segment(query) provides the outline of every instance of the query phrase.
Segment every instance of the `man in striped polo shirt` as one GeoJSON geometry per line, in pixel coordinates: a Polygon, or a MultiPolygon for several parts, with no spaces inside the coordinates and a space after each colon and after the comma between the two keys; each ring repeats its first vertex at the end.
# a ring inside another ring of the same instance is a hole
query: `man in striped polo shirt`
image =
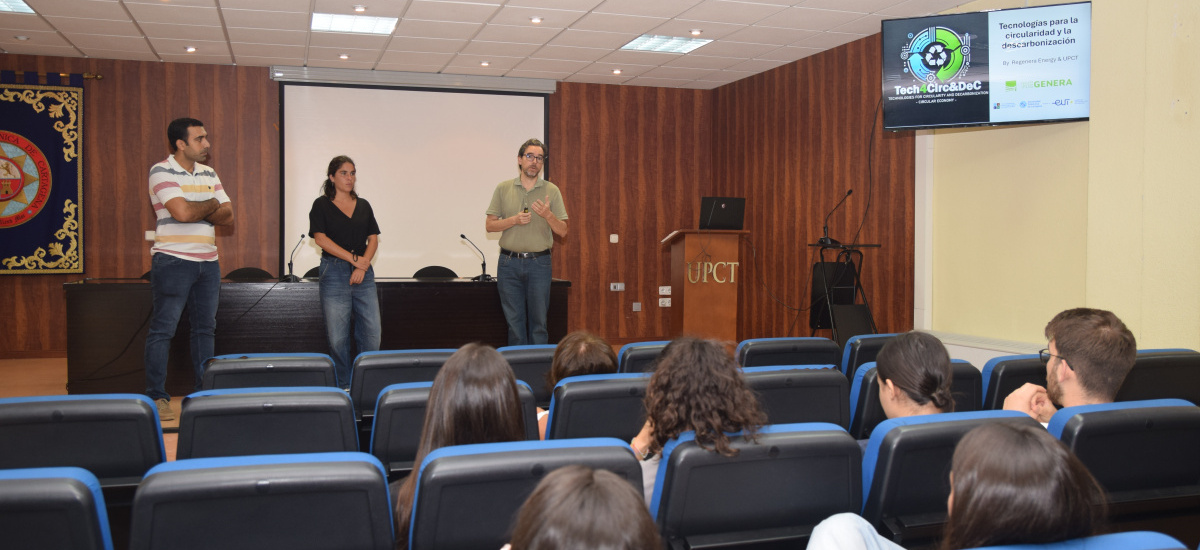
{"type": "Polygon", "coordinates": [[[164,390],[170,343],[185,305],[189,308],[191,328],[190,352],[195,374],[195,385],[199,388],[204,362],[214,354],[215,321],[221,277],[215,238],[215,225],[229,225],[234,222],[231,202],[214,170],[200,162],[206,161],[211,147],[202,122],[191,118],[179,118],[169,124],[167,134],[171,155],[151,168],[149,175],[149,195],[157,220],[152,257],[151,280],[153,310],[145,347],[146,395],[155,400],[161,420],[174,420],[169,394],[164,390]]]}

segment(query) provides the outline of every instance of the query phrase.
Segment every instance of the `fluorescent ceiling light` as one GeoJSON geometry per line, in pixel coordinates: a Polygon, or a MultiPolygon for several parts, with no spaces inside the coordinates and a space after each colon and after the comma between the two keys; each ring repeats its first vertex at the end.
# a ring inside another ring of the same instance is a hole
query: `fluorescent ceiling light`
{"type": "Polygon", "coordinates": [[[34,10],[27,5],[21,0],[0,0],[0,12],[9,12],[29,14],[35,14],[34,10]]]}
{"type": "Polygon", "coordinates": [[[360,15],[350,15],[319,13],[314,13],[312,18],[311,27],[312,31],[369,34],[391,35],[399,19],[391,17],[380,17],[360,15]]]}
{"type": "Polygon", "coordinates": [[[646,51],[668,53],[675,53],[686,54],[712,41],[708,39],[703,39],[653,35],[643,35],[622,46],[621,50],[646,51]]]}

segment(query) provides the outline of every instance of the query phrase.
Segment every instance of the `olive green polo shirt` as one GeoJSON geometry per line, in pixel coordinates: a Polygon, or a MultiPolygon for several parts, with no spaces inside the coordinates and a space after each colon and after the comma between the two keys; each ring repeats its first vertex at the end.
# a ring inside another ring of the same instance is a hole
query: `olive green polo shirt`
{"type": "Polygon", "coordinates": [[[504,181],[497,185],[485,215],[494,215],[501,219],[509,218],[520,213],[526,208],[530,208],[531,222],[525,225],[516,225],[503,231],[499,243],[500,247],[513,252],[537,252],[549,249],[553,246],[553,232],[548,222],[532,210],[532,204],[540,199],[548,203],[553,214],[559,220],[566,221],[568,217],[559,188],[549,181],[538,178],[533,189],[527,192],[521,184],[520,177],[504,181]]]}

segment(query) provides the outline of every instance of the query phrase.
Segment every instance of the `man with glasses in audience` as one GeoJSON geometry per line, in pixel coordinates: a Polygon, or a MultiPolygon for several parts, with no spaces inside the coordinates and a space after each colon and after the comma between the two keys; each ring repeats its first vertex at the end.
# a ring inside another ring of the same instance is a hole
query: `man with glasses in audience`
{"type": "Polygon", "coordinates": [[[565,238],[568,231],[566,210],[558,187],[539,176],[547,159],[547,147],[537,139],[528,139],[518,150],[519,177],[498,183],[486,213],[486,231],[502,233],[500,240],[500,256],[497,268],[497,285],[508,328],[508,345],[548,344],[547,316],[551,284],[551,252],[554,236],[565,238]]]}
{"type": "Polygon", "coordinates": [[[1040,352],[1040,358],[1046,366],[1047,387],[1027,383],[1013,392],[1005,399],[1004,409],[1024,412],[1043,423],[1047,423],[1058,408],[1112,402],[1135,361],[1137,349],[1135,337],[1118,317],[1110,311],[1087,308],[1077,308],[1064,311],[1055,316],[1045,328],[1045,335],[1049,341],[1048,348],[1040,352]]]}

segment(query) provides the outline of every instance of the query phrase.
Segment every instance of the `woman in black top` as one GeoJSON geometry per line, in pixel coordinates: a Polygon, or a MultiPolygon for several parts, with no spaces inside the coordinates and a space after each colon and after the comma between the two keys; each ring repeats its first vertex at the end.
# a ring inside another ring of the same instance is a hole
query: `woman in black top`
{"type": "Polygon", "coordinates": [[[377,251],[379,228],[369,203],[355,193],[356,171],[354,162],[348,156],[337,156],[329,163],[322,196],[315,200],[309,213],[310,225],[309,234],[322,249],[320,269],[320,296],[331,354],[334,360],[339,385],[344,389],[350,387],[351,365],[355,356],[350,340],[351,322],[358,353],[379,350],[381,327],[378,300],[371,261],[377,251]]]}

